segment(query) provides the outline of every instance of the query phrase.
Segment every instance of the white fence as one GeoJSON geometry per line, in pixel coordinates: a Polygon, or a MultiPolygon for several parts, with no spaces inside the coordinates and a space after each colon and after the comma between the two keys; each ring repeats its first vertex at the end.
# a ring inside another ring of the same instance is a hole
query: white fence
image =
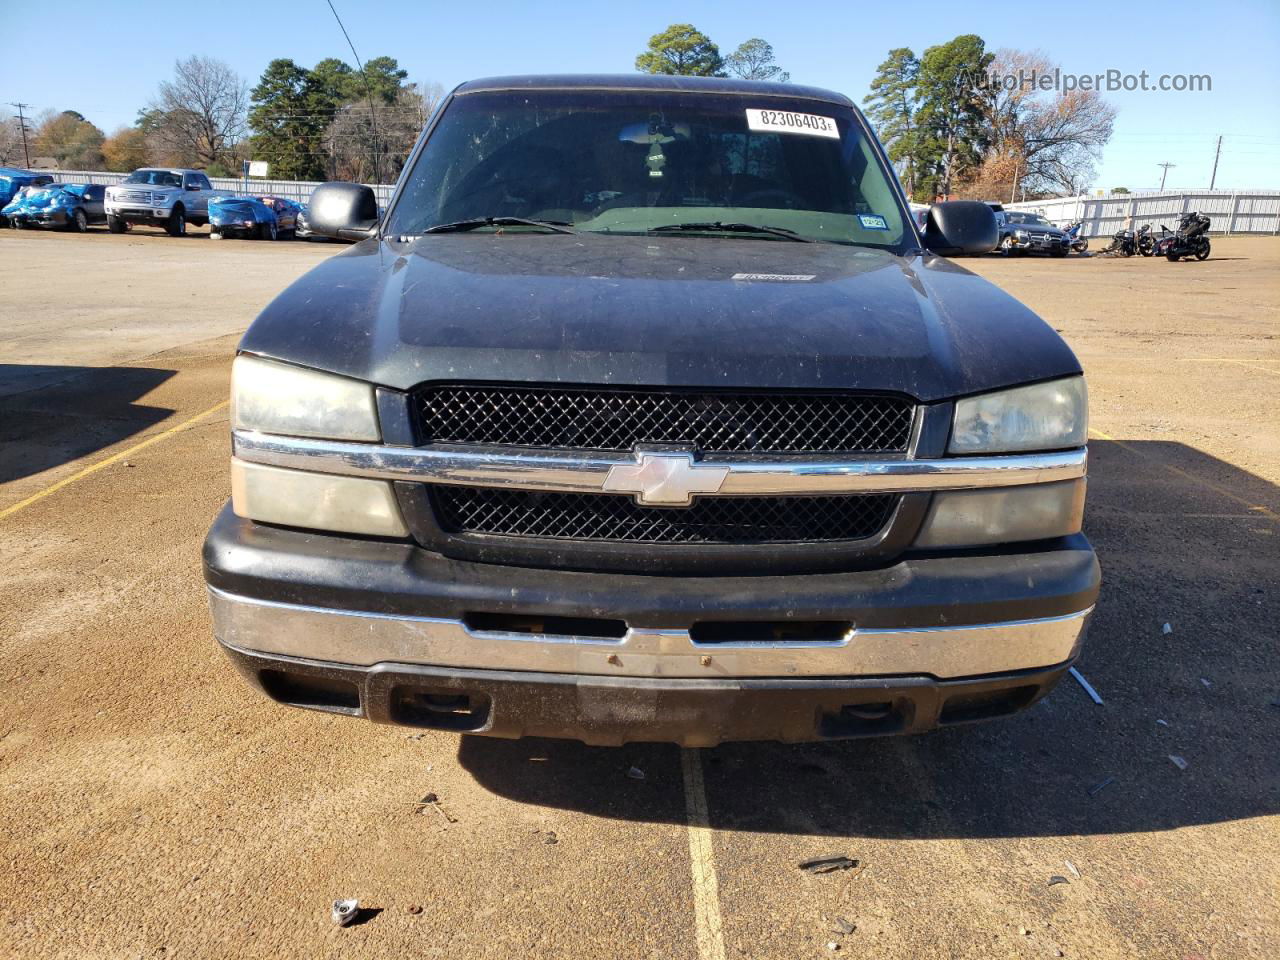
{"type": "MultiPolygon", "coordinates": [[[[238,178],[211,178],[212,187],[218,189],[258,196],[277,196],[303,203],[307,202],[314,188],[319,185],[320,181],[296,181],[249,178],[247,182],[238,178]]],[[[129,174],[113,172],[60,170],[56,171],[44,171],[55,177],[58,182],[71,183],[87,183],[111,185],[121,182],[129,174]]],[[[371,185],[380,206],[386,207],[395,186],[391,184],[371,185]]]]}
{"type": "Polygon", "coordinates": [[[1114,196],[1102,198],[1085,196],[1005,204],[1005,209],[1037,212],[1053,223],[1061,225],[1069,221],[1083,220],[1082,234],[1089,237],[1110,236],[1127,225],[1131,217],[1133,229],[1150,222],[1156,229],[1162,224],[1174,229],[1181,215],[1190,211],[1197,211],[1211,218],[1211,233],[1280,233],[1280,191],[1248,191],[1206,190],[1194,192],[1159,192],[1114,196]]]}

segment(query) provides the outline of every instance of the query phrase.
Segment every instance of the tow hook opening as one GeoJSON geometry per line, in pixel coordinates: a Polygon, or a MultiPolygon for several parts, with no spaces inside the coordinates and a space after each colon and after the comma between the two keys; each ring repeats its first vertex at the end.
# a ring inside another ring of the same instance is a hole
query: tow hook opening
{"type": "Polygon", "coordinates": [[[390,704],[393,722],[412,726],[463,732],[483,729],[488,722],[491,705],[490,697],[485,694],[462,692],[456,690],[398,687],[391,692],[390,704]]]}
{"type": "Polygon", "coordinates": [[[361,714],[359,689],[356,683],[335,677],[327,677],[269,669],[259,671],[259,681],[264,691],[272,699],[282,704],[355,716],[361,714]]]}
{"type": "Polygon", "coordinates": [[[1023,686],[1014,688],[953,696],[947,700],[942,709],[939,719],[939,725],[963,723],[994,718],[1015,713],[1027,706],[1035,699],[1039,688],[1035,686],[1023,686]]]}
{"type": "Polygon", "coordinates": [[[823,711],[819,723],[820,736],[834,738],[851,738],[891,734],[905,730],[913,720],[914,706],[909,700],[871,700],[863,702],[847,703],[834,710],[823,711]]]}

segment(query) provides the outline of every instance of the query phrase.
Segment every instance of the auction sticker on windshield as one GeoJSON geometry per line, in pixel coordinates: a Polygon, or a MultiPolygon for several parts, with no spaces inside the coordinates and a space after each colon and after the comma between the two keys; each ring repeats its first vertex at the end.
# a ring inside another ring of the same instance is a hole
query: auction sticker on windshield
{"type": "Polygon", "coordinates": [[[795,112],[761,109],[746,109],[748,127],[751,131],[789,133],[839,139],[840,135],[834,118],[795,112]]]}

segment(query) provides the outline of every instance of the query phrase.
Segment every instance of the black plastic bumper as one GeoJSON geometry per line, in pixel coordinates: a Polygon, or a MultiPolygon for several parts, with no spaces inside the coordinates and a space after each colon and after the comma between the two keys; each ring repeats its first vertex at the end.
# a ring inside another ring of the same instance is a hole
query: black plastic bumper
{"type": "Polygon", "coordinates": [[[367,668],[253,653],[224,645],[224,649],[246,679],[276,702],[408,726],[509,738],[533,736],[580,740],[591,745],[615,746],[630,742],[672,742],[691,747],[712,746],[724,741],[759,740],[794,742],[903,734],[1005,716],[1026,708],[1052,689],[1071,664],[1065,663],[1046,669],[950,681],[924,677],[676,680],[470,670],[387,663],[367,668]]]}
{"type": "Polygon", "coordinates": [[[826,619],[851,620],[865,628],[914,628],[996,623],[1071,615],[1095,605],[1101,576],[1093,550],[1083,535],[1006,551],[945,556],[910,556],[882,569],[800,575],[722,576],[622,575],[456,561],[405,542],[383,541],[269,527],[236,517],[227,506],[215,520],[204,545],[204,572],[208,585],[239,597],[370,613],[459,619],[471,612],[618,618],[634,627],[685,628],[700,620],[826,619]]]}

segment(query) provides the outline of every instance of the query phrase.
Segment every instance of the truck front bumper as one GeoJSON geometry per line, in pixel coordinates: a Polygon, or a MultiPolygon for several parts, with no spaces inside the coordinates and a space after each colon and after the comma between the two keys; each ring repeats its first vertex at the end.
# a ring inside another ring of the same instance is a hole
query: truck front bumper
{"type": "Polygon", "coordinates": [[[246,677],[277,702],[405,724],[506,737],[530,735],[572,738],[595,744],[669,740],[693,747],[740,739],[810,740],[900,733],[1014,713],[1046,693],[1075,658],[1096,598],[1099,576],[1096,558],[1082,535],[1005,553],[910,557],[881,570],[784,576],[692,577],[626,576],[460,562],[399,542],[376,541],[274,528],[237,518],[227,508],[210,530],[204,556],[216,637],[246,677]],[[828,625],[813,635],[790,639],[786,627],[798,622],[828,625]],[[759,640],[778,627],[780,639],[759,640]]]}

